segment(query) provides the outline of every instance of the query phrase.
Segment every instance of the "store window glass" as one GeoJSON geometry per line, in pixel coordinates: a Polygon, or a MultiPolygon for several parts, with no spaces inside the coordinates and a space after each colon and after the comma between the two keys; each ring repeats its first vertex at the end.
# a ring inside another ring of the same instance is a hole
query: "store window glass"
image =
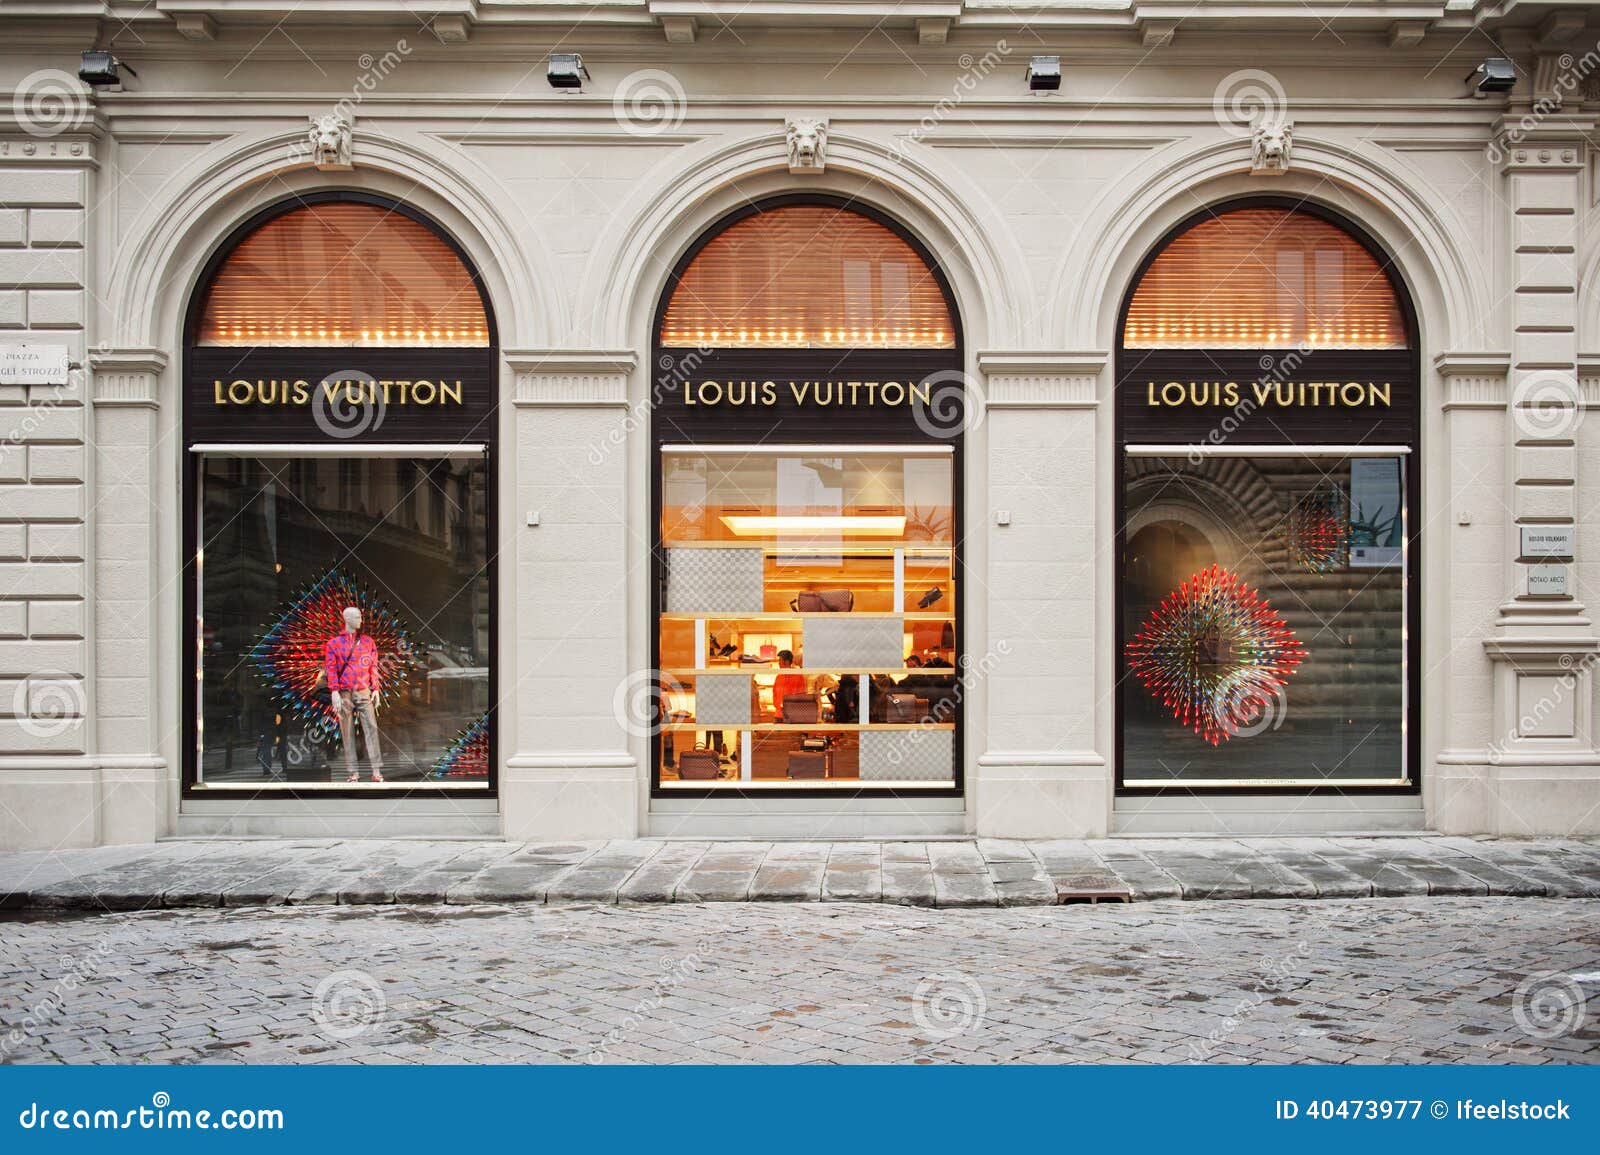
{"type": "Polygon", "coordinates": [[[209,786],[293,784],[302,788],[378,781],[409,788],[487,786],[491,593],[488,578],[488,467],[481,454],[433,457],[354,457],[206,456],[200,466],[198,584],[199,782],[209,786]]]}
{"type": "Polygon", "coordinates": [[[1123,781],[1129,787],[1185,785],[1392,785],[1407,778],[1407,464],[1403,456],[1322,456],[1312,451],[1303,456],[1126,456],[1124,467],[1126,523],[1121,631],[1124,672],[1123,781]]]}
{"type": "Polygon", "coordinates": [[[960,706],[957,672],[954,464],[950,446],[663,447],[660,458],[662,607],[658,622],[662,684],[659,782],[663,788],[804,786],[853,789],[870,783],[916,789],[951,787],[955,781],[955,732],[960,706]]]}

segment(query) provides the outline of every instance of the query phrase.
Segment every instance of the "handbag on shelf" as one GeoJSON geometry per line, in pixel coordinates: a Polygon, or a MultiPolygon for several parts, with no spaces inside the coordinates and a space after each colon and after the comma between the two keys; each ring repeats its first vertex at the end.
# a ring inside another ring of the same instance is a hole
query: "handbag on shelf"
{"type": "Polygon", "coordinates": [[[830,757],[826,751],[811,751],[797,750],[789,752],[787,764],[787,776],[792,779],[822,779],[827,777],[830,757]]]}
{"type": "Polygon", "coordinates": [[[721,777],[721,761],[715,751],[701,747],[682,753],[678,759],[678,777],[684,780],[713,780],[721,777]]]}
{"type": "Polygon", "coordinates": [[[889,693],[886,700],[886,722],[897,724],[916,723],[928,715],[929,699],[921,698],[909,693],[889,693]]]}
{"type": "Polygon", "coordinates": [[[834,589],[817,591],[802,591],[791,602],[791,610],[799,613],[836,612],[848,612],[853,609],[854,601],[853,591],[846,589],[834,589]]]}
{"type": "Polygon", "coordinates": [[[787,724],[816,724],[819,720],[819,703],[815,696],[790,694],[782,698],[782,721],[787,724]]]}

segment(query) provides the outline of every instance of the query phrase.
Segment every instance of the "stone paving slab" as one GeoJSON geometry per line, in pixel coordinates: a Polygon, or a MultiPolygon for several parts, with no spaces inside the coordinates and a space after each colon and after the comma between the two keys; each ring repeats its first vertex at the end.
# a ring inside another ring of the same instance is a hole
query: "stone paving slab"
{"type": "MultiPolygon", "coordinates": [[[[1186,902],[939,911],[882,903],[479,906],[287,906],[14,918],[0,937],[0,1061],[15,1063],[1064,1063],[1593,1064],[1600,1061],[1600,946],[1593,936],[1600,902],[1425,896],[1397,899],[1186,902]],[[1536,1012],[1533,999],[1565,997],[1536,1012]]],[[[668,843],[641,870],[672,850],[684,861],[705,848],[668,843]]]]}
{"type": "Polygon", "coordinates": [[[1087,891],[1139,901],[1404,897],[1600,897],[1600,841],[1416,837],[1134,838],[1047,841],[963,840],[869,842],[652,840],[527,843],[402,840],[175,840],[134,848],[0,854],[0,908],[127,911],[157,908],[488,903],[861,902],[930,907],[1031,906],[1078,900],[1087,891]]]}

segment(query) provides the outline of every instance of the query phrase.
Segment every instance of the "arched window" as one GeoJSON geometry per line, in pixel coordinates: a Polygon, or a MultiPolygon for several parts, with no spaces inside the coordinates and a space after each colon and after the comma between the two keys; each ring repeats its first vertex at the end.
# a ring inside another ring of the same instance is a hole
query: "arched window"
{"type": "Polygon", "coordinates": [[[1228,210],[1204,217],[1169,241],[1143,272],[1127,312],[1123,344],[1130,349],[1183,348],[1229,348],[1396,349],[1408,346],[1407,328],[1391,277],[1371,251],[1350,233],[1321,216],[1292,208],[1256,206],[1228,210]]]}
{"type": "Polygon", "coordinates": [[[927,260],[906,239],[880,221],[846,207],[829,204],[787,204],[759,210],[712,235],[681,272],[664,311],[658,342],[664,347],[946,349],[955,347],[955,327],[942,288],[927,260]]]}
{"type": "Polygon", "coordinates": [[[429,226],[390,205],[338,200],[308,204],[271,217],[240,239],[214,271],[200,312],[194,343],[201,346],[386,347],[485,347],[491,342],[484,304],[475,279],[454,248],[429,226]]]}
{"type": "Polygon", "coordinates": [[[414,209],[370,194],[318,192],[273,206],[239,227],[212,256],[189,304],[184,364],[185,526],[190,671],[183,684],[190,724],[184,787],[191,798],[235,792],[489,791],[494,787],[494,670],[491,634],[496,558],[491,548],[498,397],[494,324],[481,282],[451,238],[414,209]]]}
{"type": "Polygon", "coordinates": [[[1171,792],[1186,797],[1209,790],[1415,792],[1418,788],[1417,679],[1422,588],[1416,582],[1420,389],[1413,312],[1388,258],[1353,225],[1311,205],[1261,198],[1206,209],[1179,225],[1147,259],[1125,302],[1115,388],[1118,461],[1118,787],[1123,794],[1171,792]]]}
{"type": "Polygon", "coordinates": [[[652,438],[656,449],[653,668],[658,672],[652,781],[654,796],[832,794],[849,800],[868,795],[955,794],[962,790],[961,743],[961,453],[967,411],[958,316],[948,286],[928,251],[891,219],[840,200],[791,197],[744,207],[716,224],[682,257],[660,300],[652,367],[652,438]]]}

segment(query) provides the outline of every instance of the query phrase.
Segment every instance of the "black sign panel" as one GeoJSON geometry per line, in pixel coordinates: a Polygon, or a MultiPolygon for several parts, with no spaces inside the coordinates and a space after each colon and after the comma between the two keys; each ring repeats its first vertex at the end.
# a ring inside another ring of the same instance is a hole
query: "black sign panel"
{"type": "Polygon", "coordinates": [[[657,442],[776,441],[953,440],[965,427],[968,401],[958,351],[898,350],[658,349],[651,382],[655,435],[657,442]]]}
{"type": "Polygon", "coordinates": [[[329,443],[449,443],[493,441],[498,400],[494,351],[486,348],[410,348],[406,349],[193,347],[187,352],[185,429],[188,442],[329,443]]]}
{"type": "Polygon", "coordinates": [[[1123,350],[1115,393],[1121,443],[1253,444],[1416,444],[1419,405],[1415,356],[1410,350],[1158,350],[1123,350]]]}

